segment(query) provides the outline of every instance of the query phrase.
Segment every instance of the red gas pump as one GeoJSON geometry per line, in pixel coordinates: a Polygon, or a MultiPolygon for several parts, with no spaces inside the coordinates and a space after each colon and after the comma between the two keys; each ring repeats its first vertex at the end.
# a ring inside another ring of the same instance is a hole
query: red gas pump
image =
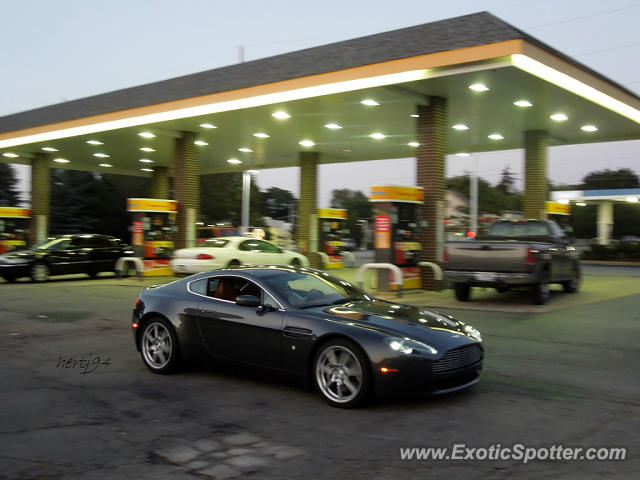
{"type": "Polygon", "coordinates": [[[174,247],[173,236],[176,230],[175,223],[175,218],[177,210],[177,201],[165,199],[129,198],[127,202],[127,210],[132,216],[132,244],[136,251],[136,255],[143,258],[144,270],[142,274],[146,276],[169,275],[173,274],[169,264],[174,247]]]}
{"type": "Polygon", "coordinates": [[[6,253],[27,248],[29,237],[30,210],[17,207],[0,207],[0,254],[6,253]]]}
{"type": "Polygon", "coordinates": [[[403,274],[403,289],[413,289],[421,287],[419,261],[421,246],[417,238],[420,221],[419,216],[419,207],[424,201],[423,190],[419,187],[397,186],[372,186],[370,199],[375,205],[374,213],[375,219],[375,238],[376,262],[392,263],[400,268],[403,274]]]}

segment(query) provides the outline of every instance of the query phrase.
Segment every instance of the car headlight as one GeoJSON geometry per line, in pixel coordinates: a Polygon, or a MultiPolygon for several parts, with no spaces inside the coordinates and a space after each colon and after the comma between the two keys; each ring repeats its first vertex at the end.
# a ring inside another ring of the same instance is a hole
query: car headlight
{"type": "Polygon", "coordinates": [[[405,354],[420,353],[428,353],[434,355],[439,352],[433,347],[424,343],[406,338],[394,337],[385,338],[385,342],[392,350],[401,352],[405,354]]]}
{"type": "Polygon", "coordinates": [[[25,264],[29,262],[29,260],[24,258],[4,258],[0,260],[3,263],[13,265],[21,264],[25,264]]]}
{"type": "Polygon", "coordinates": [[[478,342],[482,342],[482,337],[479,331],[475,328],[470,325],[464,325],[463,329],[464,329],[466,335],[478,341],[478,342]]]}

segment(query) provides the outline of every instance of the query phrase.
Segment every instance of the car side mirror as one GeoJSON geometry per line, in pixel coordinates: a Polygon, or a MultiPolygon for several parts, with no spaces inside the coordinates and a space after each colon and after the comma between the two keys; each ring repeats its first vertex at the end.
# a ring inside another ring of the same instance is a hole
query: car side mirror
{"type": "Polygon", "coordinates": [[[258,307],[262,304],[260,300],[257,296],[251,295],[238,295],[236,299],[236,304],[240,306],[253,307],[258,307]]]}

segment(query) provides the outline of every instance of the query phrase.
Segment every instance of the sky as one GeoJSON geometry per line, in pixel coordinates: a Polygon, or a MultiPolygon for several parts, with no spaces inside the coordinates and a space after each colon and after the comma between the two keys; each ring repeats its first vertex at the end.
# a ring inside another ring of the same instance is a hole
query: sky
{"type": "MultiPolygon", "coordinates": [[[[0,74],[0,116],[119,89],[220,67],[238,62],[242,45],[246,61],[481,11],[488,11],[640,95],[640,2],[631,0],[487,0],[430,1],[422,0],[324,0],[320,2],[301,2],[297,0],[108,0],[24,0],[18,1],[0,0],[3,20],[0,35],[2,50],[2,70],[0,74]]],[[[550,148],[549,153],[549,177],[556,183],[575,184],[591,171],[607,168],[630,168],[640,175],[640,140],[550,148]]],[[[321,166],[319,180],[319,207],[329,206],[332,189],[349,188],[368,192],[371,185],[390,184],[415,185],[415,162],[412,158],[321,166]]],[[[477,153],[471,158],[447,157],[447,177],[463,174],[477,163],[479,176],[496,183],[507,165],[521,183],[523,175],[523,151],[512,151],[477,153]]],[[[299,172],[295,168],[260,171],[254,179],[262,190],[275,186],[298,193],[299,172]]],[[[21,167],[22,189],[28,191],[29,167],[21,167]]]]}

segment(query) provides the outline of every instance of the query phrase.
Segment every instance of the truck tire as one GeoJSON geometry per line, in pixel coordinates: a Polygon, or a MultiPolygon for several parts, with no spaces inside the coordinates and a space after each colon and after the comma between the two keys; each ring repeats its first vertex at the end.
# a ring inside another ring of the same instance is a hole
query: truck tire
{"type": "Polygon", "coordinates": [[[572,274],[572,278],[561,283],[563,287],[564,292],[569,293],[575,293],[579,290],[581,278],[579,270],[576,268],[572,274]]]}
{"type": "Polygon", "coordinates": [[[467,284],[463,283],[455,283],[454,288],[455,292],[455,296],[458,301],[468,301],[471,296],[471,286],[467,284]]]}
{"type": "Polygon", "coordinates": [[[537,305],[543,305],[547,303],[550,297],[550,290],[549,286],[548,275],[544,274],[541,278],[539,282],[533,285],[531,290],[533,303],[537,305]]]}

